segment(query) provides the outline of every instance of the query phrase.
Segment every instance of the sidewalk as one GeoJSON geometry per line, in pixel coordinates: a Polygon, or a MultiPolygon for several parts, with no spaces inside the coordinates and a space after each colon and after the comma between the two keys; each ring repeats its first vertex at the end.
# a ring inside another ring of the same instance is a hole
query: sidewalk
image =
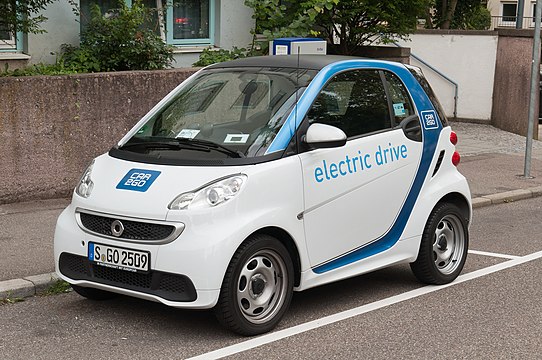
{"type": "MultiPolygon", "coordinates": [[[[533,157],[531,169],[532,180],[520,177],[524,172],[525,138],[520,136],[502,131],[487,125],[460,123],[451,123],[458,136],[457,150],[462,157],[459,169],[469,181],[475,208],[504,202],[515,201],[536,196],[542,196],[542,141],[533,141],[533,157]]],[[[53,236],[56,219],[64,207],[69,203],[69,198],[1,205],[0,206],[0,300],[9,296],[13,298],[31,296],[44,290],[58,278],[54,275],[53,246],[53,236]]]]}

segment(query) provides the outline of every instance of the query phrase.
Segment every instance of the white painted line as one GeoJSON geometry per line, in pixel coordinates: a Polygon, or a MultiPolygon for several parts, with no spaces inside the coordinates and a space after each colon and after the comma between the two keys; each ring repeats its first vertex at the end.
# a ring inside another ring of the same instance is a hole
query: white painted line
{"type": "Polygon", "coordinates": [[[522,258],[519,256],[504,254],[488,252],[473,250],[468,250],[468,252],[469,254],[486,256],[491,257],[501,258],[506,259],[517,259],[522,258]]]}
{"type": "Polygon", "coordinates": [[[264,345],[292,336],[331,324],[373,311],[443,289],[516,266],[538,259],[542,258],[542,250],[535,253],[501,263],[465,274],[460,276],[453,282],[449,284],[437,286],[430,285],[387,298],[355,308],[321,318],[271,333],[226,347],[190,358],[190,360],[217,359],[233,355],[264,345]]]}

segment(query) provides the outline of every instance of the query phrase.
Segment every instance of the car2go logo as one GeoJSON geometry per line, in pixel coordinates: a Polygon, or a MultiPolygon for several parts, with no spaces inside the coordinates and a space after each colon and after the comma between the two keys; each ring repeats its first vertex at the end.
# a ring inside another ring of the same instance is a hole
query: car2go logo
{"type": "Polygon", "coordinates": [[[437,119],[435,111],[431,110],[427,111],[423,111],[422,110],[421,115],[423,122],[424,127],[426,130],[431,129],[437,129],[438,127],[437,119]]]}
{"type": "Polygon", "coordinates": [[[160,171],[137,169],[131,169],[123,178],[116,187],[117,189],[130,190],[136,191],[143,192],[147,191],[148,189],[160,174],[160,171]]]}

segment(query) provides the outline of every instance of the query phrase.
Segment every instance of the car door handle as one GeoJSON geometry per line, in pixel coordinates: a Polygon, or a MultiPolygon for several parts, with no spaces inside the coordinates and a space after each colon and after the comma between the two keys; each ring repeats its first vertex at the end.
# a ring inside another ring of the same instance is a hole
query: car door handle
{"type": "Polygon", "coordinates": [[[421,127],[419,119],[417,115],[412,115],[404,119],[403,119],[399,125],[402,129],[404,133],[407,138],[414,141],[421,142],[422,140],[421,127]]]}

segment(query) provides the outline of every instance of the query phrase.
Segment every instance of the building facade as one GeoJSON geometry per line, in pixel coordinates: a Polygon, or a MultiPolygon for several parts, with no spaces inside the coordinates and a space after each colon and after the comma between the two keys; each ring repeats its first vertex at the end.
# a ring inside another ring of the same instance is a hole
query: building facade
{"type": "MultiPolygon", "coordinates": [[[[491,29],[502,27],[515,27],[518,14],[519,6],[518,1],[502,0],[488,0],[487,3],[488,10],[491,12],[492,22],[491,29]]],[[[536,0],[524,0],[523,18],[521,22],[523,28],[533,28],[535,20],[536,0]]]]}
{"type": "MultiPolygon", "coordinates": [[[[254,27],[253,11],[245,5],[243,0],[143,0],[144,4],[151,8],[156,8],[154,29],[166,43],[175,46],[173,67],[186,67],[198,60],[200,52],[209,47],[229,49],[233,47],[247,47],[252,39],[250,32],[254,27]]],[[[69,0],[56,0],[42,13],[49,19],[40,26],[47,32],[40,34],[21,34],[11,35],[7,32],[0,31],[0,66],[7,63],[10,69],[30,64],[43,63],[54,63],[62,44],[78,45],[82,29],[88,21],[92,4],[98,4],[105,15],[114,8],[117,0],[75,0],[76,12],[69,0]]],[[[129,7],[133,0],[123,0],[129,7]]]]}

